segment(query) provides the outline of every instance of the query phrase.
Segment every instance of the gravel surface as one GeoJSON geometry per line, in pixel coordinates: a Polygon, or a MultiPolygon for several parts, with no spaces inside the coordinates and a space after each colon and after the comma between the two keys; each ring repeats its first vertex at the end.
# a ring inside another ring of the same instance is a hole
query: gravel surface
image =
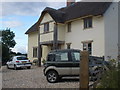
{"type": "Polygon", "coordinates": [[[79,88],[79,79],[78,77],[70,78],[64,78],[59,82],[52,84],[47,82],[46,78],[43,74],[43,67],[32,66],[32,68],[30,69],[21,69],[19,70],[7,69],[6,66],[3,66],[2,69],[2,88],[79,88]]]}

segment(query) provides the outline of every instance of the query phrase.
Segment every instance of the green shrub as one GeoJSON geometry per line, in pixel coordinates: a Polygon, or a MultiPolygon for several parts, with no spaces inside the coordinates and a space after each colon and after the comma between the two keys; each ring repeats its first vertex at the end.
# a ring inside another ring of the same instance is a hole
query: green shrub
{"type": "Polygon", "coordinates": [[[43,66],[45,64],[46,60],[44,59],[42,60],[43,66]]]}
{"type": "Polygon", "coordinates": [[[105,72],[100,81],[99,87],[98,85],[97,88],[119,88],[120,84],[119,82],[120,80],[119,75],[120,77],[120,65],[119,63],[117,68],[115,65],[116,64],[111,64],[111,66],[109,70],[105,71],[105,72]]]}

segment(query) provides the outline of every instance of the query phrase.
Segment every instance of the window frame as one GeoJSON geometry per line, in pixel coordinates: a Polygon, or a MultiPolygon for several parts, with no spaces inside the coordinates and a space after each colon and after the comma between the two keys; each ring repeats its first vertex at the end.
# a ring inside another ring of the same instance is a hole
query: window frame
{"type": "Polygon", "coordinates": [[[83,25],[84,29],[92,28],[93,26],[93,17],[86,17],[88,18],[84,18],[83,21],[83,25]]]}
{"type": "Polygon", "coordinates": [[[33,58],[37,58],[38,56],[38,47],[33,47],[33,58]],[[36,50],[35,51],[35,49],[36,49],[36,50]]]}
{"type": "Polygon", "coordinates": [[[93,47],[92,48],[93,45],[92,44],[94,43],[90,42],[82,42],[83,44],[83,52],[84,50],[89,52],[89,55],[92,55],[92,51],[93,47]],[[91,44],[91,49],[89,49],[89,46],[87,45],[91,44]],[[84,46],[84,45],[86,45],[86,50],[84,46]]]}
{"type": "Polygon", "coordinates": [[[71,32],[71,23],[70,21],[67,25],[67,32],[71,32]]]}
{"type": "Polygon", "coordinates": [[[44,24],[44,33],[50,32],[49,31],[49,22],[45,23],[44,24]]]}

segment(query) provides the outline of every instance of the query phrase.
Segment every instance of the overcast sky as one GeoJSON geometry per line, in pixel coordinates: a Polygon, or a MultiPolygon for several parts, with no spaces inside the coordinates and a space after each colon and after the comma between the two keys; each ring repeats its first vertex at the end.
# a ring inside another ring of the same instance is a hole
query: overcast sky
{"type": "Polygon", "coordinates": [[[28,29],[37,21],[40,16],[42,10],[46,7],[50,7],[55,8],[57,9],[65,6],[67,4],[64,2],[2,2],[1,4],[0,2],[0,6],[2,6],[2,8],[0,8],[0,12],[2,12],[2,14],[0,16],[0,24],[3,24],[1,25],[0,25],[0,29],[2,29],[11,28],[11,32],[12,30],[15,34],[15,40],[17,44],[16,45],[12,50],[16,52],[26,53],[27,51],[28,42],[28,38],[26,34],[25,36],[25,33],[27,30],[28,29]]]}

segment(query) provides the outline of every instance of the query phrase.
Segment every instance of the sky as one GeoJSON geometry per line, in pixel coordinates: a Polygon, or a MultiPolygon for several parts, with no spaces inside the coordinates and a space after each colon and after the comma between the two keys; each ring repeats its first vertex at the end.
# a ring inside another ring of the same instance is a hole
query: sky
{"type": "Polygon", "coordinates": [[[51,7],[56,9],[67,6],[65,2],[48,2],[48,0],[44,2],[1,2],[0,5],[0,10],[1,14],[0,15],[0,30],[2,30],[8,28],[15,33],[15,40],[17,44],[16,44],[14,48],[12,48],[12,51],[16,52],[27,53],[28,47],[28,37],[25,33],[38,19],[40,17],[42,10],[46,7],[51,7]]]}

